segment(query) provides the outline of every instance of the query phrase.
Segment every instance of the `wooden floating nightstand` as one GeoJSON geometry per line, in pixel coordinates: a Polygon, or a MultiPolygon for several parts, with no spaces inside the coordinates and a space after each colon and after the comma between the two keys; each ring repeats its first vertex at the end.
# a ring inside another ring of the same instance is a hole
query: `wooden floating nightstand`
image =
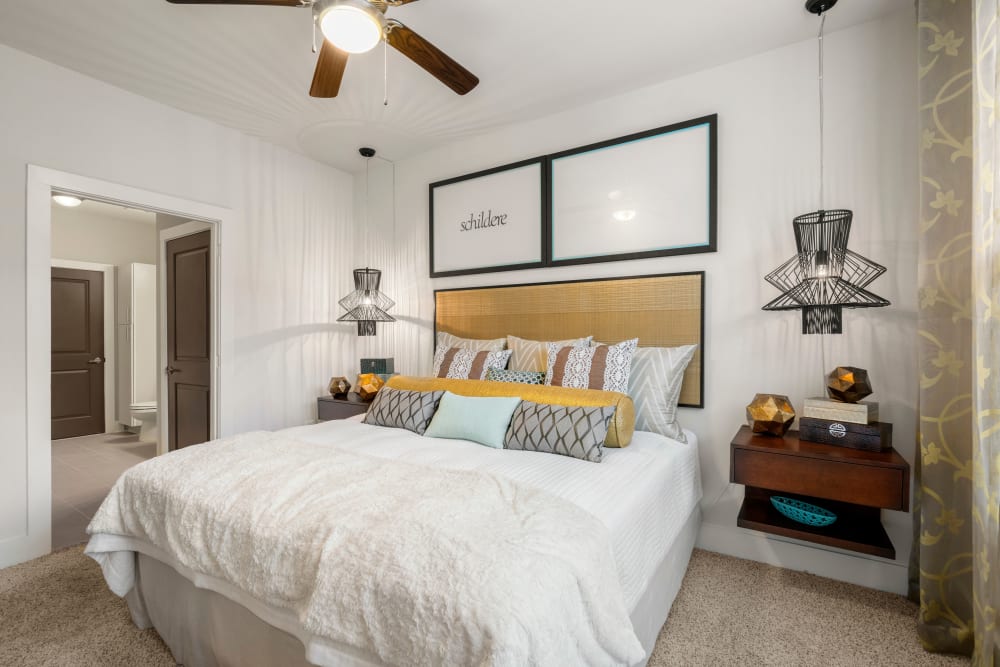
{"type": "Polygon", "coordinates": [[[879,453],[799,440],[797,431],[789,431],[783,438],[754,434],[748,426],[742,426],[731,443],[731,482],[746,485],[745,497],[737,521],[738,526],[891,559],[895,559],[895,549],[881,522],[880,509],[907,511],[909,507],[909,465],[893,448],[879,453]],[[828,527],[813,527],[793,521],[780,514],[769,501],[772,495],[791,497],[823,507],[837,514],[837,520],[828,527]]]}

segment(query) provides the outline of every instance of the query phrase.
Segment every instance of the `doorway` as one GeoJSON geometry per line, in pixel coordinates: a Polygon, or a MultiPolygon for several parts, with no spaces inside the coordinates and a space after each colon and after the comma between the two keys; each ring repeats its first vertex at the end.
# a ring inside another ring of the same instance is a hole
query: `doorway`
{"type": "MultiPolygon", "coordinates": [[[[222,259],[232,253],[222,242],[222,228],[228,226],[233,214],[227,209],[199,202],[50,169],[29,165],[27,170],[26,255],[26,298],[29,305],[25,338],[27,437],[23,445],[25,491],[23,505],[7,508],[12,513],[23,512],[23,533],[0,542],[0,567],[49,553],[52,543],[52,493],[51,330],[51,198],[54,192],[181,217],[206,222],[213,231],[211,255],[214,267],[222,266],[222,259]]],[[[213,269],[212,277],[213,337],[212,355],[213,389],[210,405],[210,431],[212,438],[222,434],[226,422],[220,406],[224,387],[230,385],[231,371],[221,363],[232,351],[231,310],[219,307],[233,291],[232,279],[213,269]]]]}
{"type": "Polygon", "coordinates": [[[52,250],[51,329],[52,545],[56,549],[86,541],[86,527],[117,478],[127,469],[157,454],[157,349],[156,284],[158,237],[156,213],[77,196],[54,195],[51,204],[51,246],[52,250]]]}

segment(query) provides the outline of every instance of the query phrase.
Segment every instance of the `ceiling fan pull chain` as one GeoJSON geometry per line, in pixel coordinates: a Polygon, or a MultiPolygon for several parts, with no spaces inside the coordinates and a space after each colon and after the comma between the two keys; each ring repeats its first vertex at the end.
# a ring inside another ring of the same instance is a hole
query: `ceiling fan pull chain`
{"type": "Polygon", "coordinates": [[[313,16],[312,31],[312,53],[315,54],[318,52],[316,40],[317,24],[317,20],[315,16],[313,16]]]}
{"type": "Polygon", "coordinates": [[[383,104],[387,107],[389,103],[389,92],[388,69],[388,41],[383,37],[384,65],[384,100],[383,104]]]}

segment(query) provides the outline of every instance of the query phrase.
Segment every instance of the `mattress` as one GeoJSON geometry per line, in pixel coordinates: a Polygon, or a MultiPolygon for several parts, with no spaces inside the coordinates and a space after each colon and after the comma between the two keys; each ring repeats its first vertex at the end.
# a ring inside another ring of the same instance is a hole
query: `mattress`
{"type": "MultiPolygon", "coordinates": [[[[701,495],[696,438],[689,432],[687,444],[639,431],[628,449],[606,449],[604,461],[598,464],[548,454],[490,449],[470,442],[424,438],[408,432],[365,425],[357,418],[286,430],[288,436],[315,444],[329,444],[368,455],[447,469],[479,470],[498,474],[566,499],[593,514],[609,529],[617,573],[630,614],[656,595],[663,577],[665,563],[683,528],[689,529],[701,495]]],[[[326,646],[305,634],[290,615],[266,606],[225,582],[184,570],[168,555],[138,540],[110,535],[94,535],[87,552],[118,551],[102,562],[106,578],[113,589],[118,566],[140,552],[172,567],[197,588],[214,591],[244,607],[265,622],[297,637],[306,646],[309,659],[317,664],[342,664],[345,647],[326,646]]],[[[136,624],[147,625],[151,622],[140,595],[127,596],[136,624]]],[[[673,594],[651,616],[653,627],[660,628],[673,594]]],[[[649,649],[656,633],[644,632],[643,643],[649,649]]],[[[685,564],[691,549],[676,549],[685,564]]],[[[684,567],[670,575],[679,583],[684,567]]]]}

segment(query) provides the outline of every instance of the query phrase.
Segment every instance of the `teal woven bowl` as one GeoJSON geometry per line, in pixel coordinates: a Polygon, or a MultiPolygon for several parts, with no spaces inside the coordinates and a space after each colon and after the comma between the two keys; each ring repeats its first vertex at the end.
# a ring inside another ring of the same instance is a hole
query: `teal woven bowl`
{"type": "Polygon", "coordinates": [[[771,503],[781,514],[792,520],[806,525],[818,527],[828,526],[836,521],[837,515],[830,511],[814,505],[794,499],[781,496],[771,496],[771,503]]]}

